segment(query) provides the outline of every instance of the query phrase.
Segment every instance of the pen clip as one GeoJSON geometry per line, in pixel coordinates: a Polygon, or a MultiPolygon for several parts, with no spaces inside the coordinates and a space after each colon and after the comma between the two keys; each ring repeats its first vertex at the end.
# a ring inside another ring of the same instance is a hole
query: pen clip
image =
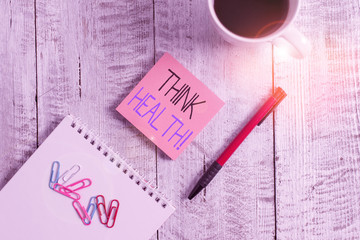
{"type": "Polygon", "coordinates": [[[279,86],[275,91],[274,95],[272,96],[276,99],[276,103],[274,105],[266,114],[260,121],[257,125],[258,126],[260,126],[264,121],[275,109],[287,95],[286,94],[279,86]]]}

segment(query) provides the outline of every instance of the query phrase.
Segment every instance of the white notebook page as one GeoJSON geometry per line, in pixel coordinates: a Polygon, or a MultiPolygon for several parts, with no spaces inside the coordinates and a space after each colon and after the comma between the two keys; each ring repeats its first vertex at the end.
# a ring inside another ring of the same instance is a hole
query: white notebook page
{"type": "Polygon", "coordinates": [[[163,223],[175,210],[171,204],[152,188],[117,155],[103,144],[87,129],[80,122],[74,120],[71,116],[67,116],[0,192],[0,239],[15,240],[33,239],[42,240],[54,240],[77,239],[97,239],[102,240],[107,239],[134,240],[149,239],[163,223]],[[50,189],[49,185],[51,165],[56,160],[60,163],[60,174],[69,169],[75,164],[80,165],[81,169],[67,184],[89,177],[92,181],[92,186],[78,191],[81,196],[80,202],[86,210],[90,197],[102,194],[105,198],[107,207],[111,199],[117,199],[120,204],[114,228],[108,228],[99,221],[98,213],[96,212],[89,226],[84,225],[72,205],[73,200],[62,195],[50,189]],[[80,134],[78,129],[82,129],[80,134]]]}

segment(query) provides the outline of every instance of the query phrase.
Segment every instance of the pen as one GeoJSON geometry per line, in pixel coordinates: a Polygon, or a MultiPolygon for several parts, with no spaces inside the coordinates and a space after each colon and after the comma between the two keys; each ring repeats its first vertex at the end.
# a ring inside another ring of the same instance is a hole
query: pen
{"type": "Polygon", "coordinates": [[[230,157],[239,146],[249,134],[255,127],[256,125],[260,126],[260,125],[270,114],[286,96],[284,90],[278,87],[273,94],[263,105],[253,117],[223,152],[220,156],[210,167],[200,179],[195,186],[189,195],[187,199],[192,199],[203,189],[204,189],[215,176],[230,157]]]}

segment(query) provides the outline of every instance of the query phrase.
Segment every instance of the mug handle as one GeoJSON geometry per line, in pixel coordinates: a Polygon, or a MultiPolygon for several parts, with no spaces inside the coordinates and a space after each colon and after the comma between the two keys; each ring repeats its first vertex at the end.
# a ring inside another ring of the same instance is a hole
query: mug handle
{"type": "Polygon", "coordinates": [[[284,49],[292,56],[298,58],[303,58],[309,54],[311,50],[311,45],[307,38],[300,32],[295,28],[291,26],[290,26],[277,38],[275,38],[272,42],[274,45],[280,48],[284,49]]]}

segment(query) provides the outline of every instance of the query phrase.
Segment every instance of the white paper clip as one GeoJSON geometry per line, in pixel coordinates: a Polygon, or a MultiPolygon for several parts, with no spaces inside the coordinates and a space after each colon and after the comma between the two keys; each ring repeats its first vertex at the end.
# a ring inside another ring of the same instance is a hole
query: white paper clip
{"type": "Polygon", "coordinates": [[[58,182],[59,184],[63,185],[70,180],[73,176],[79,172],[81,167],[79,165],[75,165],[70,168],[70,169],[66,171],[59,177],[58,182]]]}

